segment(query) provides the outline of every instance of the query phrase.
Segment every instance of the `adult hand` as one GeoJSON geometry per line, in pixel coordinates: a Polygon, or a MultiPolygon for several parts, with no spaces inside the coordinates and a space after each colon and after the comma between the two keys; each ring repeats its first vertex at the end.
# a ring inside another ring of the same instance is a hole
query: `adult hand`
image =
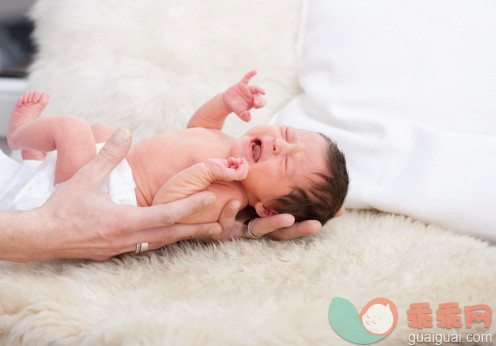
{"type": "MultiPolygon", "coordinates": [[[[266,235],[275,240],[288,240],[308,235],[319,231],[322,227],[321,223],[316,220],[307,220],[295,223],[294,217],[289,214],[280,214],[263,218],[253,218],[250,225],[250,232],[255,236],[262,236],[266,235]]],[[[222,228],[222,234],[212,237],[217,240],[226,240],[232,238],[244,238],[244,232],[247,228],[246,222],[248,217],[241,214],[238,215],[240,205],[239,201],[230,201],[224,208],[220,216],[219,223],[222,228]]]]}
{"type": "Polygon", "coordinates": [[[137,243],[149,242],[149,249],[153,249],[185,239],[195,238],[203,235],[219,233],[221,229],[217,223],[189,225],[175,223],[185,217],[204,208],[215,201],[215,196],[208,192],[202,192],[183,199],[160,205],[142,208],[128,205],[118,205],[111,201],[102,188],[107,176],[126,155],[131,145],[131,138],[129,130],[119,129],[111,137],[96,157],[89,163],[78,171],[72,178],[61,185],[42,207],[32,211],[39,220],[40,229],[25,240],[30,257],[26,260],[43,260],[53,258],[86,258],[96,260],[104,260],[121,253],[135,251],[137,243]]]}

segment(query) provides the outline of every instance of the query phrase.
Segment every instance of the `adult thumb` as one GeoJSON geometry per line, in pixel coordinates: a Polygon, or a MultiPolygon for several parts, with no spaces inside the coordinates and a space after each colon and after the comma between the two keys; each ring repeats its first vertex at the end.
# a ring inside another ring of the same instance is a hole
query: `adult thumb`
{"type": "Polygon", "coordinates": [[[87,165],[87,168],[95,179],[98,184],[103,184],[106,178],[115,167],[124,159],[130,148],[132,141],[131,133],[128,129],[120,128],[114,132],[95,158],[87,165]]]}

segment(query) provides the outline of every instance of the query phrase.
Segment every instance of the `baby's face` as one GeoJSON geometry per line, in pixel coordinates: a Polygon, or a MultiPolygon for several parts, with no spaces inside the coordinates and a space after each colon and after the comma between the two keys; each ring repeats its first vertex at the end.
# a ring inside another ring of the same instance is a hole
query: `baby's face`
{"type": "Polygon", "coordinates": [[[323,137],[317,133],[281,125],[269,125],[255,127],[236,140],[231,149],[230,156],[246,158],[250,168],[247,178],[241,182],[247,194],[249,205],[254,206],[260,216],[267,216],[261,214],[261,208],[270,206],[269,200],[288,194],[296,187],[307,188],[315,178],[312,173],[319,172],[328,174],[326,166],[326,143],[323,137]]]}

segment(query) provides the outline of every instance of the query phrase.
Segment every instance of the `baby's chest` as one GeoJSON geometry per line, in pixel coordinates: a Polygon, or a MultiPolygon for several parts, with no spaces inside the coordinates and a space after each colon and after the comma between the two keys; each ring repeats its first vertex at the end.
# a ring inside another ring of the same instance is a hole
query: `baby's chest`
{"type": "Polygon", "coordinates": [[[166,137],[159,143],[154,143],[153,150],[149,150],[147,159],[149,170],[147,173],[149,179],[154,179],[156,187],[159,187],[177,173],[195,164],[214,158],[227,158],[230,148],[229,143],[216,136],[203,135],[194,131],[191,133],[185,131],[179,135],[166,137]]]}

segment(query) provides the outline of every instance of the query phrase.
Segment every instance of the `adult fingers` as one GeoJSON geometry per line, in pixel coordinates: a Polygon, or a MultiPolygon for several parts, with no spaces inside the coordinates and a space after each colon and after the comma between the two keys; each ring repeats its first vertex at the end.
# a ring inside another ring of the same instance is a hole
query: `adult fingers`
{"type": "Polygon", "coordinates": [[[246,84],[248,84],[250,80],[253,76],[257,74],[257,71],[253,70],[253,71],[248,72],[243,78],[241,81],[241,83],[246,84]]]}
{"type": "Polygon", "coordinates": [[[269,233],[273,232],[278,229],[290,226],[294,224],[294,216],[287,214],[278,214],[273,216],[262,218],[256,218],[250,221],[250,229],[251,233],[255,236],[262,236],[269,233]]]}
{"type": "Polygon", "coordinates": [[[234,228],[236,223],[236,219],[235,219],[241,205],[239,201],[235,200],[233,200],[226,204],[221,213],[218,221],[223,231],[228,231],[234,228]]]}
{"type": "Polygon", "coordinates": [[[276,230],[268,235],[270,237],[277,240],[288,240],[293,239],[304,236],[314,233],[318,232],[322,227],[321,223],[316,220],[306,220],[301,222],[298,222],[291,226],[286,228],[281,228],[276,230]]]}
{"type": "Polygon", "coordinates": [[[122,128],[115,131],[104,146],[93,160],[81,169],[82,174],[90,176],[93,182],[97,184],[99,189],[101,188],[106,178],[110,173],[125,157],[130,148],[132,140],[130,130],[122,128]]]}
{"type": "Polygon", "coordinates": [[[126,240],[127,246],[121,252],[131,252],[136,250],[136,244],[145,242],[149,242],[149,249],[152,250],[183,240],[198,238],[205,235],[213,236],[220,233],[221,229],[220,225],[217,223],[205,223],[201,224],[176,224],[165,227],[159,227],[151,229],[143,230],[132,235],[126,240]]]}
{"type": "Polygon", "coordinates": [[[171,225],[179,221],[189,215],[201,210],[215,201],[215,196],[211,192],[203,191],[186,198],[163,204],[140,208],[130,207],[124,215],[124,224],[130,231],[134,231],[171,225]]]}

